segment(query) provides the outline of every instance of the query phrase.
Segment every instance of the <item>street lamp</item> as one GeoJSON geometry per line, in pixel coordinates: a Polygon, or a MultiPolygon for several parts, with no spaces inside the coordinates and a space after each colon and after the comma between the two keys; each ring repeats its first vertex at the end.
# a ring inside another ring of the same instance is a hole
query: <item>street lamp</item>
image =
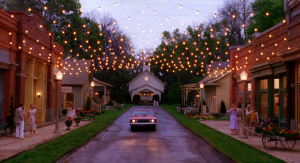
{"type": "Polygon", "coordinates": [[[56,74],[56,79],[58,84],[57,85],[57,90],[56,94],[57,98],[57,104],[55,112],[55,129],[53,133],[58,133],[56,134],[60,133],[59,128],[59,89],[61,79],[62,81],[63,75],[61,71],[58,71],[56,74]]]}
{"type": "Polygon", "coordinates": [[[202,95],[202,91],[204,87],[204,84],[202,83],[200,83],[199,87],[200,85],[200,97],[199,95],[200,100],[199,98],[200,104],[200,110],[201,112],[200,117],[200,121],[203,121],[203,108],[202,95]]]}
{"type": "Polygon", "coordinates": [[[91,97],[90,102],[91,100],[91,105],[90,105],[92,109],[92,103],[93,105],[92,100],[93,102],[93,98],[92,95],[93,97],[92,91],[93,87],[94,89],[95,83],[93,80],[91,83],[91,88],[90,92],[91,94],[90,99],[91,97]]]}
{"type": "Polygon", "coordinates": [[[247,79],[248,75],[244,70],[240,75],[240,79],[242,80],[243,84],[243,97],[242,112],[242,135],[241,133],[240,138],[242,138],[246,139],[247,137],[245,127],[245,122],[246,114],[245,109],[246,93],[247,79]]]}

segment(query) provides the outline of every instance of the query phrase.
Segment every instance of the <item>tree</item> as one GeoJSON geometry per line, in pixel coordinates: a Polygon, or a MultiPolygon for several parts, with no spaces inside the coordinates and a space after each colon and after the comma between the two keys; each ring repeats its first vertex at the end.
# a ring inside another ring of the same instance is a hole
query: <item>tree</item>
{"type": "Polygon", "coordinates": [[[226,103],[222,100],[221,102],[220,113],[226,113],[227,112],[225,104],[226,103]]]}
{"type": "Polygon", "coordinates": [[[91,108],[91,101],[90,97],[87,97],[85,108],[86,111],[89,111],[91,108]]]}
{"type": "Polygon", "coordinates": [[[259,31],[257,32],[262,32],[279,23],[282,22],[285,16],[284,7],[284,0],[254,0],[256,1],[252,4],[252,8],[254,16],[250,19],[251,21],[246,31],[248,36],[251,37],[254,32],[255,28],[259,31]]]}

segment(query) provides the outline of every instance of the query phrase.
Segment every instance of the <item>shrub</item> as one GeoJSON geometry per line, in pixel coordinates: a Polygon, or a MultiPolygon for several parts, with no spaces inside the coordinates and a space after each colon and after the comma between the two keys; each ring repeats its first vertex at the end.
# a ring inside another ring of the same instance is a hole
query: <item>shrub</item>
{"type": "Polygon", "coordinates": [[[172,105],[172,99],[170,97],[168,100],[168,105],[172,105]]]}
{"type": "Polygon", "coordinates": [[[157,101],[159,100],[159,95],[158,94],[154,94],[156,95],[153,95],[153,102],[154,100],[157,101]]]}
{"type": "Polygon", "coordinates": [[[6,119],[7,124],[4,128],[5,131],[8,127],[9,128],[11,132],[15,131],[15,124],[13,119],[14,117],[14,111],[13,100],[13,96],[11,96],[10,111],[9,109],[10,116],[9,114],[6,118],[6,119]]]}
{"type": "Polygon", "coordinates": [[[67,109],[62,109],[62,114],[65,114],[63,115],[67,114],[67,109]]]}
{"type": "Polygon", "coordinates": [[[89,96],[86,101],[85,110],[90,110],[91,108],[91,100],[89,96]]]}
{"type": "Polygon", "coordinates": [[[110,100],[107,105],[108,106],[113,106],[115,104],[110,100]]]}
{"type": "Polygon", "coordinates": [[[224,113],[212,113],[212,116],[216,118],[217,119],[224,115],[224,113]]]}
{"type": "Polygon", "coordinates": [[[221,102],[220,113],[226,113],[227,112],[226,109],[225,102],[222,100],[221,102]]]}
{"type": "Polygon", "coordinates": [[[139,103],[140,99],[140,95],[134,95],[133,98],[133,103],[135,104],[139,103]]]}

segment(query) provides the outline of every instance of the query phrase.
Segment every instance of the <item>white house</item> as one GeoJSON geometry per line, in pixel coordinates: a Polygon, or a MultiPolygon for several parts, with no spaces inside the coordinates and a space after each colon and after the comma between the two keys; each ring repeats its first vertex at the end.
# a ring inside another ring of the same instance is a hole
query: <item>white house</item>
{"type": "Polygon", "coordinates": [[[146,59],[143,63],[143,72],[140,74],[130,82],[128,83],[129,87],[130,97],[131,95],[131,99],[133,102],[133,96],[136,95],[140,95],[142,101],[152,101],[154,95],[158,95],[159,97],[159,102],[161,99],[161,95],[164,91],[164,88],[165,84],[161,81],[153,74],[150,71],[150,63],[149,59],[146,59]]]}

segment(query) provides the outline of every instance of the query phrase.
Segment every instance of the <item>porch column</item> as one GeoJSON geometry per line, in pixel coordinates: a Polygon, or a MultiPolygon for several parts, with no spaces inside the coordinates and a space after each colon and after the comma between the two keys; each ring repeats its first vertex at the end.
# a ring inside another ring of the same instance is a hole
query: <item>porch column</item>
{"type": "MultiPolygon", "coordinates": [[[[106,88],[106,85],[104,85],[104,104],[108,103],[107,102],[106,88]]],[[[132,99],[133,99],[133,98],[132,97],[132,99]]]]}
{"type": "Polygon", "coordinates": [[[295,106],[295,62],[286,62],[286,66],[287,82],[286,93],[287,91],[287,128],[290,129],[290,121],[291,119],[295,119],[295,109],[293,108],[297,108],[295,106]]]}
{"type": "Polygon", "coordinates": [[[56,104],[57,97],[55,100],[53,96],[58,97],[55,95],[57,87],[54,85],[53,74],[54,69],[54,65],[52,62],[51,64],[47,66],[47,88],[46,86],[47,91],[46,110],[46,122],[50,122],[54,121],[54,105],[53,107],[54,101],[56,104]]]}
{"type": "Polygon", "coordinates": [[[183,89],[182,92],[182,103],[180,104],[184,105],[183,102],[183,96],[184,98],[183,93],[183,89]]]}

